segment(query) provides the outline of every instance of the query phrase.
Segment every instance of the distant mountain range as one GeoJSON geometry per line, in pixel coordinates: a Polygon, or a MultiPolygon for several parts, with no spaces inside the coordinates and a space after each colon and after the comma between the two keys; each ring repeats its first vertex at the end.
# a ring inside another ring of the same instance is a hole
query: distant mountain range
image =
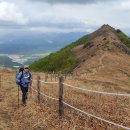
{"type": "Polygon", "coordinates": [[[3,67],[12,68],[14,66],[21,66],[21,64],[20,63],[14,62],[7,56],[0,56],[0,66],[3,67]]]}
{"type": "Polygon", "coordinates": [[[7,67],[12,67],[18,64],[30,64],[35,61],[47,55],[52,52],[54,52],[58,50],[66,45],[71,42],[74,41],[86,33],[51,33],[33,32],[22,31],[20,32],[13,32],[2,34],[0,36],[0,65],[7,67]]]}

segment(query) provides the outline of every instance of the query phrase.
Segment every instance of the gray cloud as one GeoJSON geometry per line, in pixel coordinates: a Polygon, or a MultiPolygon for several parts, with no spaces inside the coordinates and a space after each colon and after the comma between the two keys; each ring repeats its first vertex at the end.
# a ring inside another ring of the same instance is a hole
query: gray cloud
{"type": "MultiPolygon", "coordinates": [[[[10,7],[13,8],[13,13],[7,8],[3,10],[4,7],[5,8],[4,4],[0,9],[0,31],[9,30],[18,30],[22,31],[22,30],[49,32],[78,32],[76,31],[83,32],[91,32],[91,30],[94,30],[98,28],[105,23],[110,25],[116,28],[119,28],[128,34],[130,34],[130,18],[129,20],[130,12],[130,0],[107,0],[109,1],[103,0],[24,0],[20,1],[16,0],[6,0],[4,1],[9,4],[6,5],[15,5],[16,9],[15,10],[12,6],[10,7]],[[21,24],[21,21],[23,21],[24,24],[21,24]],[[4,16],[2,15],[5,14],[4,16]]],[[[0,0],[0,4],[3,3],[3,0],[0,0]]]]}
{"type": "Polygon", "coordinates": [[[121,1],[119,0],[107,0],[109,1],[103,0],[30,0],[28,1],[37,2],[43,2],[51,4],[58,4],[56,3],[63,4],[82,4],[93,3],[104,2],[117,1],[121,1]]]}
{"type": "Polygon", "coordinates": [[[6,29],[4,30],[8,29],[6,30],[11,29],[23,29],[27,26],[22,25],[18,25],[18,24],[12,22],[0,21],[0,29],[6,29]]]}

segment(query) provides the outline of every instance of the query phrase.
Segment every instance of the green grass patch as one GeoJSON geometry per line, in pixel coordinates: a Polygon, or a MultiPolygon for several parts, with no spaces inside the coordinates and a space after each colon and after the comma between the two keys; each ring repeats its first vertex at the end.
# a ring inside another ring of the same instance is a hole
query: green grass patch
{"type": "Polygon", "coordinates": [[[48,56],[39,60],[35,62],[31,65],[30,64],[30,69],[34,71],[38,71],[42,72],[40,71],[49,72],[67,72],[71,70],[72,68],[73,70],[73,68],[77,62],[77,60],[72,54],[69,50],[64,50],[54,53],[52,53],[48,56]]]}
{"type": "Polygon", "coordinates": [[[61,50],[54,53],[52,53],[44,58],[41,59],[37,61],[30,65],[30,69],[33,71],[44,72],[60,72],[62,73],[69,72],[75,67],[78,62],[78,59],[73,55],[71,50],[76,46],[78,45],[85,44],[88,40],[87,36],[85,36],[81,38],[75,42],[72,43],[61,49],[61,50]]]}
{"type": "Polygon", "coordinates": [[[85,44],[89,41],[88,40],[87,36],[85,36],[81,38],[75,42],[73,42],[70,44],[61,49],[61,50],[54,53],[52,53],[44,58],[41,59],[37,61],[30,65],[30,69],[33,71],[44,72],[59,72],[63,73],[67,72],[71,72],[72,69],[75,68],[78,62],[78,59],[73,55],[71,50],[73,50],[71,49],[78,45],[85,44]]]}
{"type": "Polygon", "coordinates": [[[117,32],[119,39],[120,37],[121,42],[123,42],[126,46],[130,48],[130,40],[127,35],[122,32],[122,31],[118,29],[117,32]]]}

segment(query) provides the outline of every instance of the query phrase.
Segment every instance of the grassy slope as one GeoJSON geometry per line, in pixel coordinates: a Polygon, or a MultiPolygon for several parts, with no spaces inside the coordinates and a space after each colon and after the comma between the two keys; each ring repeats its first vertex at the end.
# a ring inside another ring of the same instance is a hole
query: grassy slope
{"type": "Polygon", "coordinates": [[[88,40],[87,41],[87,36],[85,36],[81,38],[75,42],[72,43],[63,48],[59,51],[54,53],[52,53],[48,56],[37,61],[30,65],[30,69],[33,71],[38,71],[51,72],[55,71],[53,72],[68,72],[73,69],[76,64],[78,63],[78,59],[72,54],[71,49],[80,44],[86,44],[88,40]]]}
{"type": "MultiPolygon", "coordinates": [[[[32,96],[28,92],[28,99],[26,108],[21,105],[18,110],[17,104],[17,88],[14,83],[15,73],[0,72],[0,74],[2,73],[2,78],[5,84],[2,84],[2,88],[0,92],[0,130],[86,130],[84,129],[93,130],[117,130],[121,129],[100,121],[90,117],[78,113],[74,110],[68,107],[63,108],[65,111],[64,120],[60,121],[58,115],[58,111],[59,107],[57,102],[49,99],[41,95],[41,102],[40,106],[37,102],[37,94],[33,90],[32,96]],[[12,84],[5,82],[7,81],[12,82],[12,84]]],[[[83,92],[76,91],[66,86],[64,93],[64,97],[65,101],[78,108],[84,111],[111,121],[130,127],[130,123],[129,116],[130,112],[129,110],[130,106],[130,102],[129,98],[122,97],[118,97],[99,95],[91,93],[88,94],[83,92]]],[[[69,76],[65,82],[68,84],[76,86],[84,86],[84,88],[88,89],[113,92],[117,93],[123,93],[129,91],[122,91],[116,87],[107,87],[102,84],[95,82],[92,77],[91,82],[89,81],[84,82],[76,79],[69,79],[69,76]]],[[[54,97],[58,98],[58,93],[59,89],[56,84],[50,85],[42,84],[41,88],[41,92],[54,97]]],[[[123,80],[123,84],[124,84],[129,86],[128,82],[125,77],[125,80],[119,79],[119,81],[123,80]]],[[[100,78],[104,79],[106,76],[99,77],[97,76],[96,78],[99,83],[100,78]]],[[[37,90],[36,86],[36,82],[33,82],[33,89],[37,90]]],[[[45,75],[40,73],[41,77],[45,77],[45,75]]],[[[21,96],[22,96],[20,91],[20,104],[21,104],[21,96]]],[[[118,79],[113,79],[115,84],[118,79]]],[[[35,79],[37,76],[36,74],[33,78],[35,79]]],[[[47,80],[51,81],[51,77],[47,80]]],[[[121,82],[117,82],[122,86],[121,82]]],[[[52,81],[55,81],[55,78],[53,78],[52,81]]],[[[91,76],[86,77],[90,78],[91,76]]],[[[107,81],[106,85],[108,85],[107,81]]]]}
{"type": "Polygon", "coordinates": [[[130,48],[130,38],[128,38],[128,36],[122,32],[122,31],[118,29],[117,32],[118,35],[120,39],[126,46],[130,48]]]}

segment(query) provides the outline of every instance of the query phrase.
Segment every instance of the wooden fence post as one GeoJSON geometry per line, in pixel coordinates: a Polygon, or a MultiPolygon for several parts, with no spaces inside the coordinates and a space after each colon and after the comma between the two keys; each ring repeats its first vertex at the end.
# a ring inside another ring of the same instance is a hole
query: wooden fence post
{"type": "Polygon", "coordinates": [[[31,77],[30,82],[30,96],[32,99],[32,87],[33,77],[31,77]]]}
{"type": "Polygon", "coordinates": [[[40,105],[40,76],[38,76],[37,79],[37,94],[38,102],[40,105]]]}
{"type": "Polygon", "coordinates": [[[46,74],[45,72],[45,82],[47,82],[48,76],[47,72],[46,74]]]}
{"type": "Polygon", "coordinates": [[[61,77],[59,77],[59,119],[63,119],[64,117],[64,106],[63,99],[64,91],[64,87],[63,83],[64,79],[61,75],[61,77]]]}
{"type": "Polygon", "coordinates": [[[57,81],[57,73],[55,73],[55,81],[57,81]]]}
{"type": "Polygon", "coordinates": [[[0,88],[2,88],[2,78],[0,74],[0,88]]]}
{"type": "Polygon", "coordinates": [[[51,73],[51,82],[53,79],[53,73],[51,73]]]}
{"type": "Polygon", "coordinates": [[[66,81],[67,74],[65,71],[65,79],[66,81]]]}
{"type": "Polygon", "coordinates": [[[74,73],[72,71],[71,75],[72,73],[72,79],[74,79],[74,73]]]}

